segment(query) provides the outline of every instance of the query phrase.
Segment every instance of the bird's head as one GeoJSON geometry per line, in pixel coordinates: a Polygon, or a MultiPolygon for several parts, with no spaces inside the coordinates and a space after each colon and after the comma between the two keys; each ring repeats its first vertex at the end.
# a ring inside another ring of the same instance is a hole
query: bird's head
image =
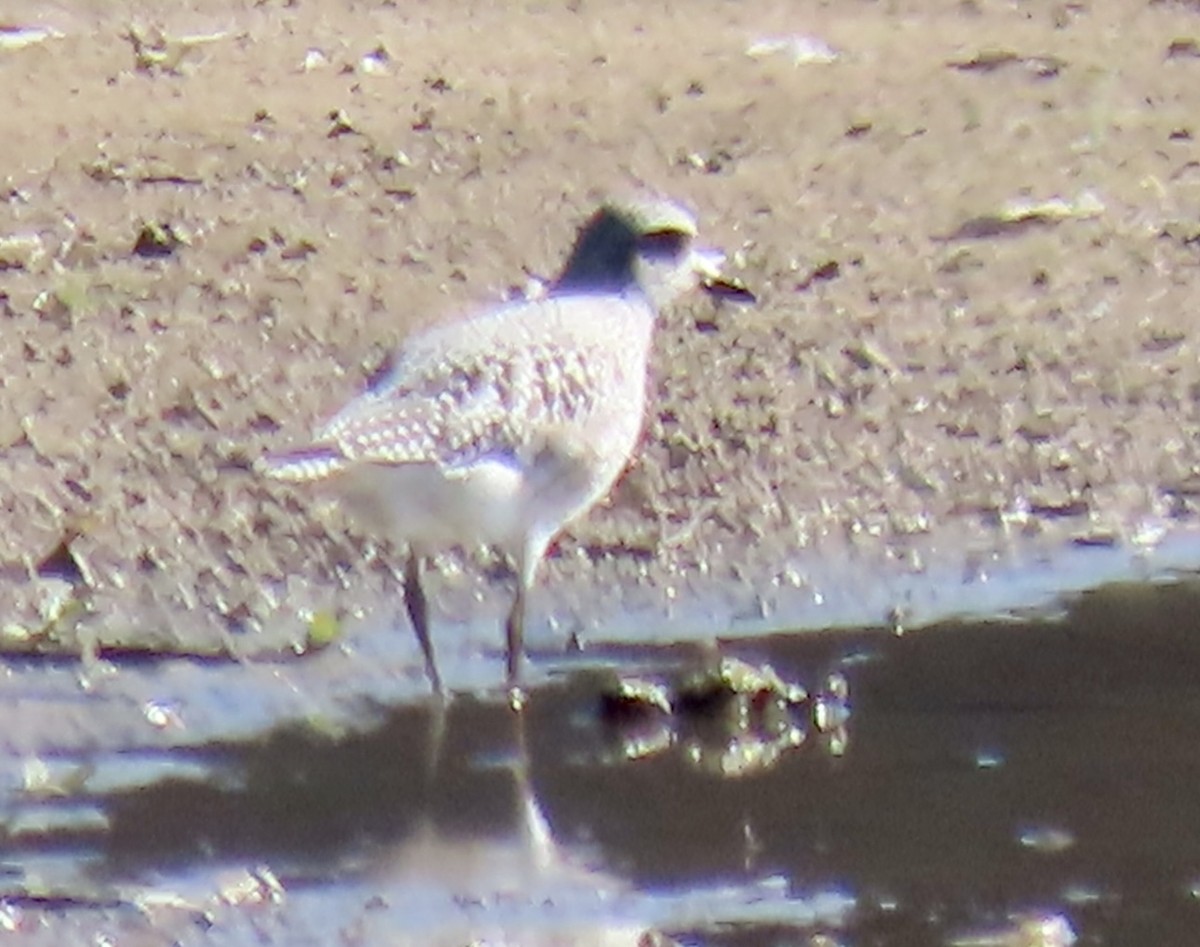
{"type": "Polygon", "coordinates": [[[697,225],[694,216],[676,202],[656,197],[644,197],[610,202],[597,211],[581,229],[568,261],[552,287],[552,294],[625,292],[636,287],[656,309],[668,305],[693,288],[702,287],[723,294],[754,298],[744,289],[721,278],[720,268],[725,255],[696,245],[697,225]]]}

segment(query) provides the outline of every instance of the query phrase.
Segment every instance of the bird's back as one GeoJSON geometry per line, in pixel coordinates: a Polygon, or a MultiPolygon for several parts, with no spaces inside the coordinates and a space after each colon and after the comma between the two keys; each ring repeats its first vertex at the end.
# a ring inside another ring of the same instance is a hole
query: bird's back
{"type": "Polygon", "coordinates": [[[407,339],[401,348],[391,372],[373,388],[377,395],[401,389],[422,389],[464,368],[486,362],[498,365],[521,357],[521,353],[564,353],[584,350],[602,359],[643,359],[648,349],[655,313],[636,291],[624,294],[598,294],[574,293],[508,304],[459,321],[437,325],[407,339]]]}
{"type": "Polygon", "coordinates": [[[564,430],[579,438],[610,437],[631,445],[640,427],[647,360],[654,319],[653,310],[638,296],[572,294],[504,306],[467,320],[433,328],[411,338],[401,350],[389,375],[352,401],[318,430],[310,445],[267,459],[263,469],[279,479],[306,481],[323,479],[357,463],[432,463],[449,469],[467,464],[484,455],[519,455],[564,430]]]}

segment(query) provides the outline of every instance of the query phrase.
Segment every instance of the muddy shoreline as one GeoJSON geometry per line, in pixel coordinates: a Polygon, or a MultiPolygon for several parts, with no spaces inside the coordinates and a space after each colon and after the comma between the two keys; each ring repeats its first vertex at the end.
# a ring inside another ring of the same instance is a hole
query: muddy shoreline
{"type": "MultiPolygon", "coordinates": [[[[637,183],[686,199],[762,302],[752,314],[700,302],[668,313],[660,334],[645,447],[613,498],[563,539],[536,595],[551,628],[619,613],[623,588],[669,612],[676,596],[732,579],[768,596],[777,583],[806,584],[806,565],[851,555],[917,572],[1003,552],[1032,536],[1043,550],[1080,544],[1145,545],[1196,521],[1198,453],[1195,275],[1200,183],[1187,103],[1200,62],[1185,41],[1196,22],[1185,6],[1155,3],[1135,13],[1067,6],[1029,16],[974,4],[936,13],[913,3],[884,12],[807,10],[804,28],[840,53],[832,63],[806,63],[754,42],[793,26],[782,6],[745,15],[715,2],[688,12],[709,25],[684,49],[671,42],[683,14],[613,3],[603,18],[538,8],[528,14],[574,38],[552,54],[535,30],[498,47],[482,40],[507,22],[491,7],[418,8],[181,6],[158,21],[113,6],[17,9],[13,24],[56,31],[0,57],[11,101],[0,123],[11,158],[0,216],[4,335],[0,441],[7,472],[0,603],[13,645],[139,647],[201,653],[266,653],[304,645],[312,612],[391,615],[390,554],[348,529],[336,511],[254,478],[253,457],[297,438],[357,389],[407,330],[498,299],[555,270],[577,224],[605,193],[637,183]],[[1003,36],[1001,47],[980,48],[978,35],[1003,36]]],[[[480,617],[471,603],[504,573],[473,552],[443,561],[446,622],[480,617]]]]}
{"type": "Polygon", "coordinates": [[[690,943],[948,943],[1194,943],[1196,880],[1191,784],[1200,516],[1200,130],[1200,17],[1192,3],[929,4],[539,3],[179,2],[150,12],[134,3],[14,3],[0,25],[0,465],[0,929],[31,944],[332,943],[466,942],[499,929],[532,943],[647,944],[666,931],[690,943]],[[485,550],[441,555],[429,580],[439,664],[453,692],[444,751],[430,752],[434,704],[400,603],[396,556],[322,500],[254,476],[255,457],[296,442],[361,386],[411,330],[522,293],[558,269],[576,227],[608,193],[653,188],[687,203],[760,304],[751,310],[699,299],[665,313],[657,339],[644,444],[615,493],[555,545],[531,600],[528,714],[514,717],[500,693],[506,568],[485,550]],[[777,756],[731,741],[731,771],[704,771],[678,732],[617,743],[597,724],[595,674],[643,674],[712,652],[713,644],[811,688],[835,671],[849,679],[853,716],[841,748],[806,731],[777,756]]]}

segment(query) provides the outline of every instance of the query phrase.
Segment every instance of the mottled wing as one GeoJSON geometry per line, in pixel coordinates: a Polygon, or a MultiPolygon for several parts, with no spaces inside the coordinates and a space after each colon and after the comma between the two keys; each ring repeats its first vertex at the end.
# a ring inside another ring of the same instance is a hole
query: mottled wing
{"type": "Polygon", "coordinates": [[[446,467],[466,466],[480,457],[501,455],[521,458],[551,431],[567,427],[585,430],[604,385],[603,373],[611,369],[611,361],[591,346],[562,348],[550,342],[531,344],[500,344],[487,351],[455,350],[439,361],[413,364],[392,386],[352,403],[321,431],[321,441],[335,445],[342,456],[350,462],[395,464],[433,462],[446,467]]]}

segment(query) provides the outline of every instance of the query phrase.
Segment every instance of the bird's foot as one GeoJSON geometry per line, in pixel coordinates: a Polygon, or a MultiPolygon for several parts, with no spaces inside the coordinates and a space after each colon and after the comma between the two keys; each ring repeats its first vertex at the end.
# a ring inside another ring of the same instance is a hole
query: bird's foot
{"type": "Polygon", "coordinates": [[[520,686],[516,684],[510,684],[507,693],[508,704],[514,712],[519,713],[523,710],[527,701],[527,695],[524,689],[520,686]]]}

